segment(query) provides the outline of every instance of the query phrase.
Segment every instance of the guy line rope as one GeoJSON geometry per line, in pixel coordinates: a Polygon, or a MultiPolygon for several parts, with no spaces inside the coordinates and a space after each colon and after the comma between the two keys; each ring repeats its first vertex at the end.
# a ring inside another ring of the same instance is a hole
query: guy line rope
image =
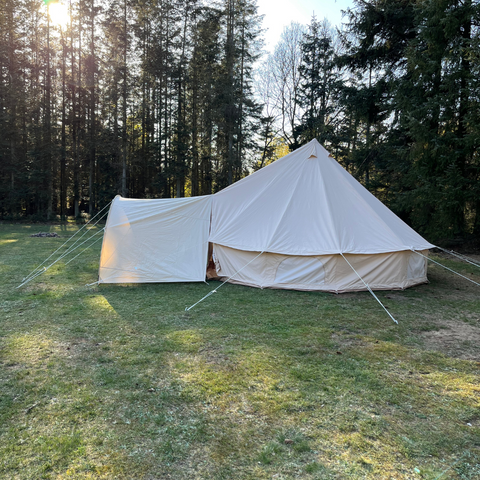
{"type": "Polygon", "coordinates": [[[382,303],[378,298],[370,287],[363,279],[354,268],[342,253],[340,253],[340,254],[351,268],[366,287],[368,290],[377,301],[382,307],[392,320],[397,324],[398,324],[398,322],[391,314],[382,303]]]}
{"type": "Polygon", "coordinates": [[[452,255],[466,262],[479,268],[480,268],[480,264],[475,262],[476,261],[462,254],[457,253],[452,250],[447,250],[443,248],[437,246],[436,248],[437,248],[444,252],[452,255]]]}
{"type": "MultiPolygon", "coordinates": [[[[91,222],[110,206],[111,202],[110,202],[74,234],[70,237],[58,248],[29,274],[23,279],[21,284],[16,287],[18,289],[44,273],[59,261],[67,256],[89,241],[94,237],[105,230],[104,228],[91,235],[85,240],[78,244],[82,238],[86,235],[108,214],[108,211],[101,215],[95,223],[90,226],[91,222]],[[47,266],[44,266],[47,262],[49,260],[65,246],[84,229],[86,230],[81,236],[62,253],[59,256],[59,257],[47,266]],[[85,228],[89,226],[92,228],[85,228]]],[[[81,253],[90,247],[100,239],[96,239],[96,240],[81,252],[81,253]]],[[[67,262],[67,264],[79,256],[79,254],[67,262]]]]}
{"type": "Polygon", "coordinates": [[[245,265],[226,280],[218,287],[211,291],[198,301],[194,304],[189,307],[185,307],[185,311],[189,311],[190,310],[197,305],[210,296],[214,293],[215,293],[230,280],[234,277],[239,273],[251,263],[261,255],[265,252],[262,251],[245,265]]]}
{"type": "Polygon", "coordinates": [[[469,278],[459,273],[429,257],[426,256],[415,250],[411,249],[411,251],[434,263],[442,267],[459,276],[478,286],[480,286],[480,284],[469,278]]]}

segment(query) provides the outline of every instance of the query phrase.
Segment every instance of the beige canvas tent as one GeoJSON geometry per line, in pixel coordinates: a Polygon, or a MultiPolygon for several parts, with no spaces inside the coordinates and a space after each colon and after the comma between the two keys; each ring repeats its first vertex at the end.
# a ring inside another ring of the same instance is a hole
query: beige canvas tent
{"type": "Polygon", "coordinates": [[[99,283],[139,283],[204,281],[206,268],[211,211],[212,196],[172,199],[153,199],[149,200],[127,199],[117,196],[112,202],[106,223],[100,260],[99,283]]]}
{"type": "Polygon", "coordinates": [[[317,141],[313,140],[308,144],[212,196],[177,199],[145,200],[129,200],[118,197],[112,202],[104,235],[98,283],[201,281],[205,278],[209,242],[213,247],[213,257],[217,274],[233,282],[257,287],[340,292],[365,290],[367,284],[373,289],[401,289],[427,281],[426,253],[434,246],[421,237],[371,194],[335,161],[317,141]]]}

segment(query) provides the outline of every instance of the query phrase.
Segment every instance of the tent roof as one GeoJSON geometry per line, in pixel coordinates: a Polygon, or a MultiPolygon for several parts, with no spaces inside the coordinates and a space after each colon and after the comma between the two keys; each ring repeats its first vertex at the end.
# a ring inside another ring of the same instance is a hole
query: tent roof
{"type": "Polygon", "coordinates": [[[383,253],[413,249],[422,250],[433,247],[385,206],[339,165],[315,139],[304,146],[214,195],[212,209],[212,221],[209,241],[232,248],[250,251],[263,251],[292,255],[315,255],[344,253],[367,254],[383,253]]]}

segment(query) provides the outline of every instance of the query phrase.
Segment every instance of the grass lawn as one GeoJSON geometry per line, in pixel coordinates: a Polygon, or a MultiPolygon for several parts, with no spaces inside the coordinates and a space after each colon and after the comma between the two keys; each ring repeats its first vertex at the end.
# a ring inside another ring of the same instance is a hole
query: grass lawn
{"type": "MultiPolygon", "coordinates": [[[[15,289],[25,275],[75,232],[76,226],[0,225],[0,479],[403,479],[480,479],[480,288],[436,266],[429,266],[430,283],[403,291],[377,293],[400,324],[394,324],[369,293],[336,294],[256,289],[228,284],[188,313],[184,311],[218,284],[160,284],[84,287],[97,279],[100,243],[67,266],[60,264],[21,289],[15,289]],[[61,238],[33,238],[29,235],[41,231],[56,231],[61,238]]],[[[443,258],[444,263],[480,283],[480,268],[443,258]]]]}

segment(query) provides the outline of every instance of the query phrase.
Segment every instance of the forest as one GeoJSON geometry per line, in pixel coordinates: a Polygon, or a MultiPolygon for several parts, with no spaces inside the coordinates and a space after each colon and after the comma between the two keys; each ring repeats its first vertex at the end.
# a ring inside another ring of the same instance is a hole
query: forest
{"type": "Polygon", "coordinates": [[[0,220],[65,221],[67,217],[80,219],[99,211],[117,195],[134,198],[165,198],[212,194],[315,138],[358,180],[412,227],[432,240],[480,241],[480,5],[478,0],[355,0],[353,7],[344,13],[342,28],[334,28],[317,13],[308,25],[291,23],[271,53],[264,52],[262,20],[254,0],[64,0],[4,0],[0,12],[0,220]]]}

